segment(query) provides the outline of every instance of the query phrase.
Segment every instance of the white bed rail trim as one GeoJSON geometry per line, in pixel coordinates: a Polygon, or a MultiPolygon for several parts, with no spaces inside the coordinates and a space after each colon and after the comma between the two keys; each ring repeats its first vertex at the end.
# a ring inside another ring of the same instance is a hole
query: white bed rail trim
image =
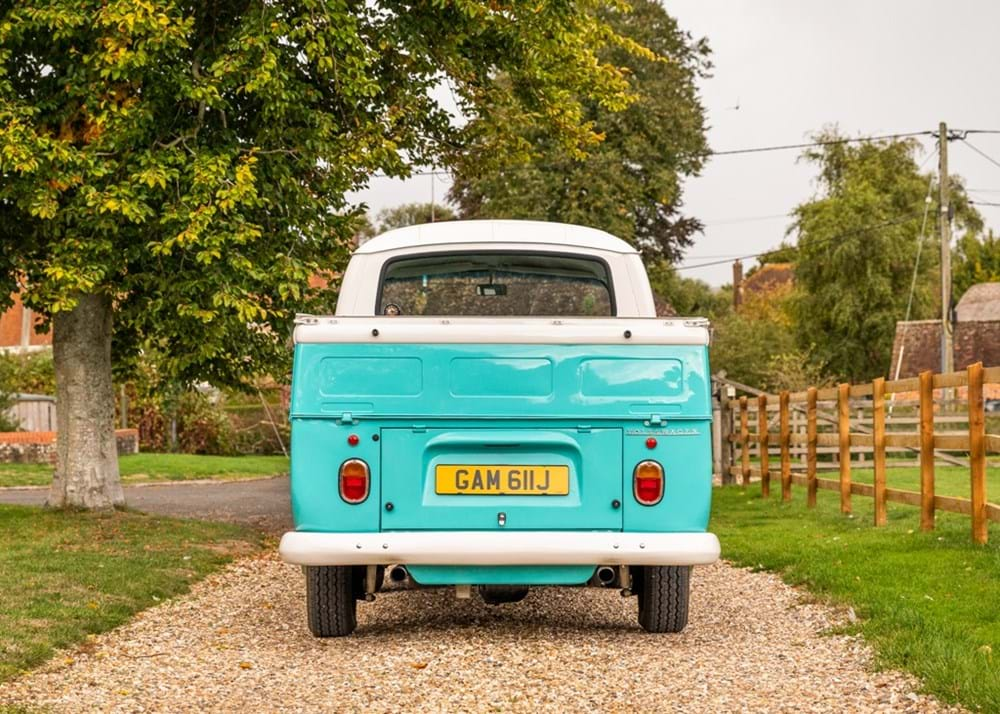
{"type": "Polygon", "coordinates": [[[643,318],[500,318],[320,317],[303,315],[296,318],[295,343],[435,343],[512,344],[612,344],[707,345],[709,340],[708,322],[702,318],[682,319],[643,318]]]}
{"type": "Polygon", "coordinates": [[[721,553],[718,538],[712,533],[641,533],[554,531],[408,531],[379,533],[338,533],[288,532],[281,539],[279,553],[285,562],[301,565],[362,565],[385,564],[453,565],[699,565],[714,563],[721,553]]]}

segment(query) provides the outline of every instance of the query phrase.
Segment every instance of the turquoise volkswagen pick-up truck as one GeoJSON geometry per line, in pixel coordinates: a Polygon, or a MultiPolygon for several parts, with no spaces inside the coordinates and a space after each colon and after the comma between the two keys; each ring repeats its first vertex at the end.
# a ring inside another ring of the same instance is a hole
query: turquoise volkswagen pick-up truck
{"type": "Polygon", "coordinates": [[[638,598],[638,623],[648,632],[678,632],[687,624],[691,566],[715,562],[720,543],[707,529],[711,494],[711,414],[707,323],[702,319],[657,318],[647,277],[636,249],[604,232],[577,226],[523,221],[457,221],[397,229],[364,243],[354,254],[344,275],[335,315],[297,318],[291,404],[291,492],[295,530],[284,535],[279,548],[284,561],[305,566],[308,625],[316,637],[343,636],[355,630],[357,601],[373,600],[385,578],[411,586],[454,586],[458,598],[477,593],[490,604],[519,601],[535,585],[613,587],[638,598]]]}

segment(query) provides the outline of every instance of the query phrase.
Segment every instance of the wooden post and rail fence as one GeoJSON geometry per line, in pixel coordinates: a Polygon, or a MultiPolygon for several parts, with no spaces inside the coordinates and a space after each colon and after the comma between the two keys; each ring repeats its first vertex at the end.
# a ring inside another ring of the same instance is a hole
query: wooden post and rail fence
{"type": "Polygon", "coordinates": [[[873,520],[876,526],[886,525],[888,501],[920,507],[922,530],[933,530],[936,510],[970,516],[973,542],[987,543],[989,521],[1000,522],[1000,505],[987,501],[987,454],[1000,454],[1000,435],[987,434],[984,385],[1000,384],[1000,367],[985,368],[978,362],[961,371],[945,374],[921,373],[918,377],[888,381],[879,377],[869,383],[779,393],[728,398],[724,388],[720,403],[721,454],[718,459],[724,483],[760,481],[762,497],[770,497],[772,477],[780,479],[781,499],[790,501],[793,485],[806,486],[807,507],[816,507],[818,489],[839,492],[841,512],[851,514],[853,495],[874,498],[873,520]],[[969,498],[935,493],[935,467],[938,462],[969,469],[969,498]],[[890,488],[886,482],[890,466],[919,467],[920,491],[890,488]],[[852,468],[873,469],[873,483],[852,481],[852,468]],[[821,478],[820,471],[837,471],[838,478],[821,478]],[[778,469],[773,468],[771,456],[779,454],[778,469]]]}

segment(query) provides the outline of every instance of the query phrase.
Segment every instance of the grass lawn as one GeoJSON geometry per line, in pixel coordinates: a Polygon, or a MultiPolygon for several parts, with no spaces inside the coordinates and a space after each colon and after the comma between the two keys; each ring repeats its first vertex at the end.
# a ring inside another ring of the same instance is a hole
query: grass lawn
{"type": "MultiPolygon", "coordinates": [[[[970,498],[971,490],[969,469],[956,466],[937,466],[935,470],[935,495],[970,498]]],[[[891,468],[891,461],[886,478],[887,487],[920,492],[920,470],[916,467],[891,468]]],[[[1000,502],[1000,468],[990,467],[987,471],[987,497],[990,502],[1000,502]]],[[[852,469],[851,476],[854,481],[871,484],[874,480],[874,471],[870,469],[852,469]]],[[[817,475],[824,478],[839,479],[839,471],[821,472],[817,475]]]]}
{"type": "Polygon", "coordinates": [[[190,584],[227,563],[234,555],[253,551],[261,545],[261,536],[233,525],[161,518],[130,512],[103,514],[53,511],[0,504],[0,682],[50,658],[56,649],[84,642],[88,635],[104,632],[124,623],[136,612],[187,590],[190,584]]]}
{"type": "MultiPolygon", "coordinates": [[[[288,459],[282,456],[212,456],[181,454],[140,453],[120,457],[119,462],[123,482],[131,483],[201,479],[235,480],[271,476],[288,472],[288,459]]],[[[47,485],[51,482],[52,466],[38,464],[0,464],[0,487],[47,485]]]]}
{"type": "MultiPolygon", "coordinates": [[[[936,532],[920,533],[918,508],[889,503],[889,525],[878,530],[871,525],[873,500],[854,496],[855,518],[840,515],[838,494],[821,490],[814,511],[805,507],[805,487],[794,486],[792,503],[782,504],[779,496],[761,500],[759,483],[747,489],[734,486],[714,489],[712,528],[722,540],[723,557],[740,565],[780,572],[787,582],[807,587],[810,591],[837,604],[850,605],[861,619],[856,627],[874,646],[881,666],[907,670],[922,678],[928,691],[944,699],[987,711],[1000,711],[1000,528],[991,523],[989,546],[976,546],[971,543],[969,518],[940,512],[936,532]]],[[[786,616],[782,613],[747,612],[747,617],[786,616]]]]}

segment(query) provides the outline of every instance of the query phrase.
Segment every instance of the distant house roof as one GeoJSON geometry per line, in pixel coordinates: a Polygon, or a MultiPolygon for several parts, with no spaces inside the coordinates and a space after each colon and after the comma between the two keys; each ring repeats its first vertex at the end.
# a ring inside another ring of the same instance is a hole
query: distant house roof
{"type": "Polygon", "coordinates": [[[794,267],[792,263],[767,263],[759,268],[743,281],[743,292],[746,297],[768,294],[778,289],[794,284],[794,267]]]}
{"type": "MultiPolygon", "coordinates": [[[[941,371],[941,323],[937,320],[897,322],[892,357],[888,371],[889,379],[897,378],[897,365],[899,378],[913,377],[928,369],[936,373],[941,371]]],[[[981,362],[986,366],[1000,366],[1000,315],[994,320],[962,321],[954,324],[953,341],[953,361],[955,370],[964,369],[973,363],[981,362]]]]}
{"type": "Polygon", "coordinates": [[[919,321],[897,321],[891,360],[887,374],[890,379],[918,376],[920,372],[929,370],[936,373],[941,371],[941,320],[921,320],[919,321]]]}
{"type": "MultiPolygon", "coordinates": [[[[965,369],[968,365],[981,361],[986,366],[1000,365],[1000,282],[976,284],[969,288],[955,307],[956,320],[953,331],[953,357],[955,369],[965,369]]],[[[936,320],[897,322],[892,354],[887,376],[892,379],[897,377],[897,368],[899,378],[913,377],[926,370],[941,372],[941,321],[936,320]]]]}
{"type": "Polygon", "coordinates": [[[978,283],[969,288],[956,305],[956,321],[961,322],[971,322],[994,321],[1000,320],[1000,282],[978,283]]]}

